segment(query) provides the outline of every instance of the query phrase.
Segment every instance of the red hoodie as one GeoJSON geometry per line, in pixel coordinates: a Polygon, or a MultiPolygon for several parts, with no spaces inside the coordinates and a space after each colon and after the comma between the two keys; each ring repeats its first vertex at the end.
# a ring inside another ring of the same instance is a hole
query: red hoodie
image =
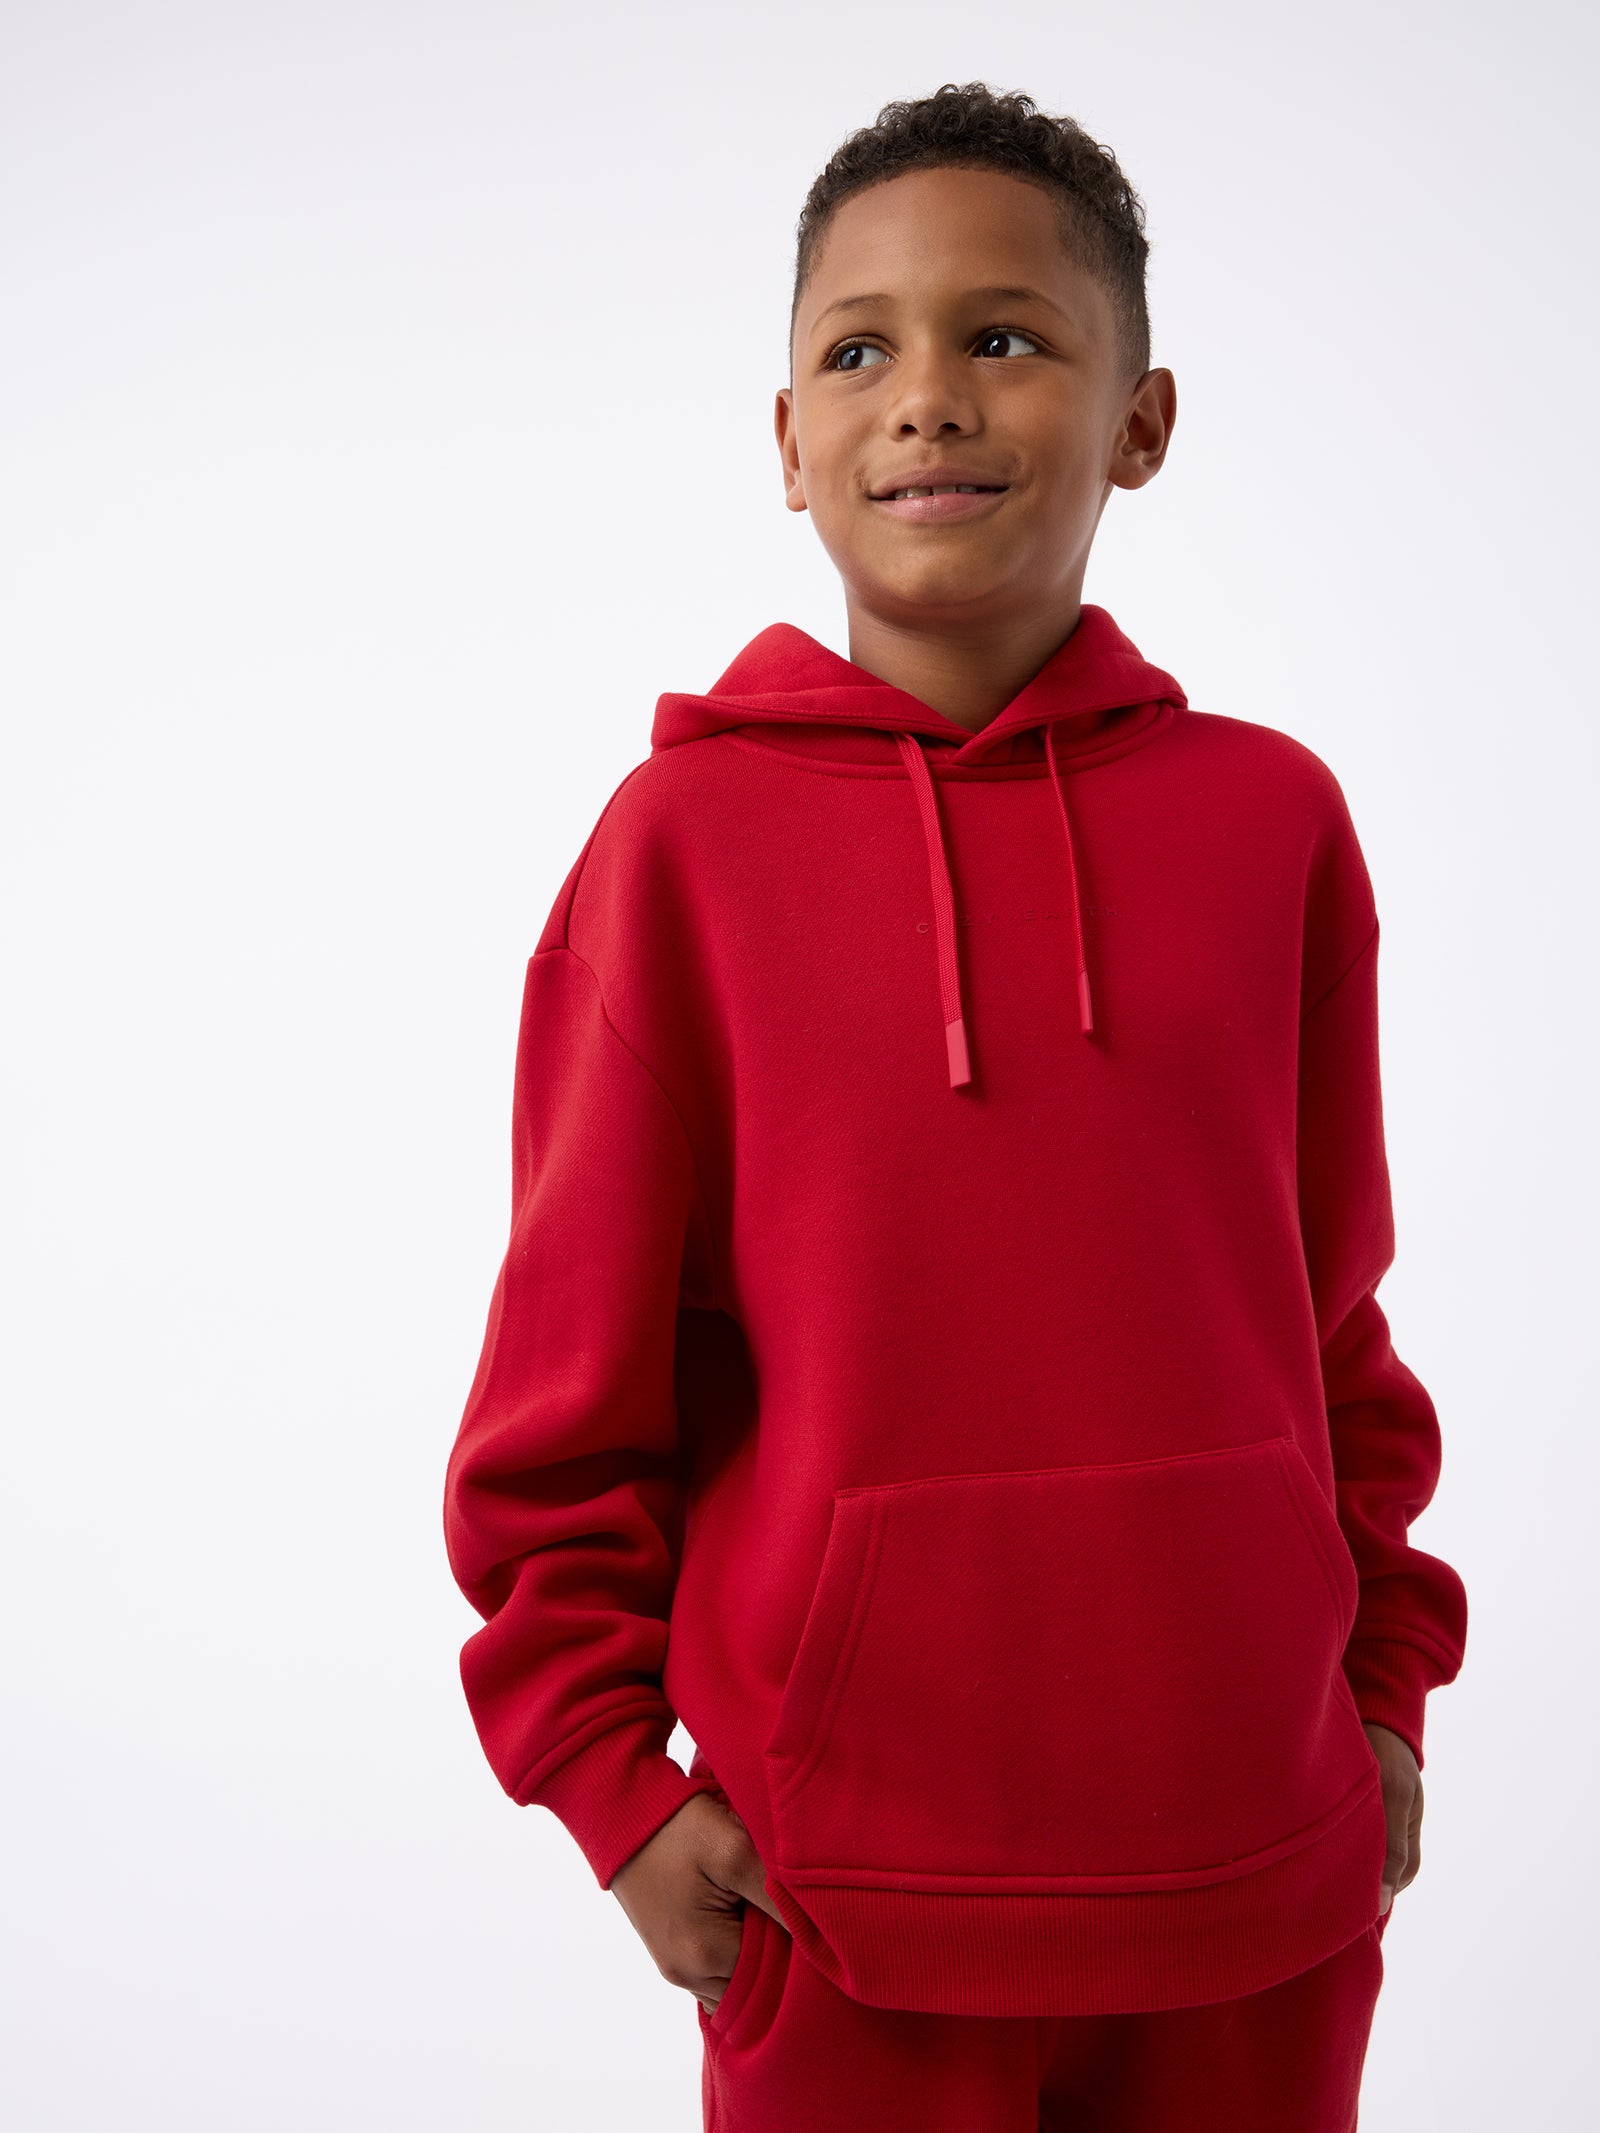
{"type": "Polygon", "coordinates": [[[1097,607],[1007,709],[975,735],[785,625],[762,632],[707,695],[660,698],[649,757],[614,792],[558,896],[527,968],[514,1091],[512,1230],[446,1485],[451,1567],[485,1621],[463,1650],[464,1687],[489,1760],[511,1797],[555,1811],[602,1884],[697,1790],[721,1792],[746,1824],[797,1950],[864,2003],[945,2013],[1040,2015],[1157,2009],[1255,1992],[1320,1961],[1376,1919],[1386,1843],[1378,1765],[1361,1721],[1389,1725],[1420,1753],[1425,1694],[1460,1668],[1467,1602],[1455,1571],[1407,1542],[1440,1470],[1432,1401],[1394,1351],[1375,1290],[1394,1253],[1377,1050],[1377,924],[1369,879],[1338,783],[1318,757],[1275,729],[1193,710],[1097,607]],[[677,1716],[700,1751],[687,1774],[665,1752],[677,1716]]]}

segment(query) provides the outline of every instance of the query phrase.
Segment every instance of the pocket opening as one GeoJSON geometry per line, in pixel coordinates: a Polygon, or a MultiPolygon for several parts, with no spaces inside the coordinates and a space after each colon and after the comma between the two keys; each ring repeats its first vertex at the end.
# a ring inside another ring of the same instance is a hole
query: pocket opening
{"type": "MultiPolygon", "coordinates": [[[[825,1753],[832,1726],[848,1686],[851,1667],[869,1616],[881,1552],[883,1514],[874,1497],[842,1494],[837,1498],[823,1561],[783,1702],[806,1716],[799,1755],[785,1773],[772,1779],[775,1792],[793,1792],[805,1782],[825,1753]]],[[[782,1754],[783,1714],[781,1709],[766,1751],[770,1758],[782,1754]]]]}
{"type": "Polygon", "coordinates": [[[741,1938],[734,1965],[723,1993],[715,2009],[706,2019],[706,2028],[720,2038],[735,2019],[750,1989],[752,1969],[758,1966],[761,1926],[756,1920],[766,1918],[761,1906],[746,1899],[741,1921],[741,1938]]]}
{"type": "Polygon", "coordinates": [[[1272,1441],[1277,1445],[1279,1470],[1314,1557],[1323,1574],[1336,1609],[1342,1648],[1353,1626],[1359,1591],[1353,1560],[1337,1526],[1336,1515],[1293,1436],[1286,1435],[1272,1441]],[[1326,1528],[1333,1527],[1334,1541],[1330,1542],[1326,1528]]]}

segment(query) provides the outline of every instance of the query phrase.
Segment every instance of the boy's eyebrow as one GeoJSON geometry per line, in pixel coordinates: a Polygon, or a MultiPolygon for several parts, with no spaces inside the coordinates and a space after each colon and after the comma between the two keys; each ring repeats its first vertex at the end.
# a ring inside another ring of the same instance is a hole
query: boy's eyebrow
{"type": "Polygon", "coordinates": [[[1025,285],[1013,286],[990,286],[968,292],[973,295],[993,300],[1035,302],[1042,304],[1065,318],[1068,314],[1060,306],[1038,289],[1025,285]]]}
{"type": "Polygon", "coordinates": [[[818,322],[835,313],[865,308],[890,302],[891,298],[883,293],[868,293],[836,299],[818,314],[818,322]]]}
{"type": "MultiPolygon", "coordinates": [[[[987,300],[1037,302],[1065,317],[1064,309],[1038,289],[1024,285],[991,285],[972,289],[964,293],[969,298],[979,298],[987,300]]],[[[895,302],[893,296],[885,292],[873,292],[838,298],[824,308],[817,316],[817,324],[834,314],[869,308],[895,302]]]]}

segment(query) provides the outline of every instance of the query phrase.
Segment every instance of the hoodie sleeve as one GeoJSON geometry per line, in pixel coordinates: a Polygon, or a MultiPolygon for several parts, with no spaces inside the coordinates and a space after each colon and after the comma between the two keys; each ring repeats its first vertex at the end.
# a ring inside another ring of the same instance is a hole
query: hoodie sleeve
{"type": "Polygon", "coordinates": [[[1359,1604],[1343,1663],[1361,1718],[1388,1727],[1407,1740],[1421,1765],[1425,1693],[1454,1679],[1464,1655],[1467,1610],[1463,1585],[1451,1566],[1409,1544],[1408,1529],[1433,1497],[1441,1465],[1440,1431],[1431,1396],[1396,1354],[1375,1290],[1394,1257],[1394,1236],[1380,1092],[1377,973],[1379,931],[1374,916],[1364,947],[1302,1017],[1298,1093],[1298,1181],[1302,1228],[1315,1310],[1337,1489],[1337,1515],[1359,1574],[1359,1604]]]}
{"type": "Polygon", "coordinates": [[[490,1304],[482,1351],[447,1473],[444,1525],[452,1573],[484,1621],[462,1650],[462,1684],[488,1760],[513,1800],[549,1807],[578,1842],[601,1886],[697,1791],[715,1791],[715,1780],[689,1777],[665,1750],[676,1720],[661,1683],[684,1515],[672,1362],[679,1304],[704,1300],[713,1280],[710,1239],[692,1151],[678,1113],[654,1074],[611,1025],[593,968],[566,945],[540,946],[527,966],[514,1078],[512,1231],[490,1304]]]}

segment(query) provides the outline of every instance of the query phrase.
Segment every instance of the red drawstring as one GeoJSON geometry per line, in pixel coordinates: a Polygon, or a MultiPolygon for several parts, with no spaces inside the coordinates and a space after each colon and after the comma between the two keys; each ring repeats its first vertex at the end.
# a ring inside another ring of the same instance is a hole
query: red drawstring
{"type": "Polygon", "coordinates": [[[934,906],[937,955],[951,1088],[967,1084],[971,1077],[961,999],[955,927],[954,900],[931,775],[921,745],[912,734],[897,732],[895,737],[908,768],[917,797],[928,854],[934,906]]]}
{"type": "MultiPolygon", "coordinates": [[[[941,999],[952,1089],[969,1083],[971,1075],[961,995],[954,898],[933,781],[922,746],[912,734],[898,731],[895,736],[916,792],[929,862],[941,999]]],[[[1053,725],[1044,724],[1044,747],[1065,838],[1072,917],[1080,1027],[1085,1038],[1093,1033],[1093,1019],[1075,855],[1069,817],[1053,747],[1053,725]]]]}
{"type": "Polygon", "coordinates": [[[1053,749],[1053,725],[1047,722],[1044,729],[1045,750],[1061,818],[1066,845],[1077,964],[1077,984],[1081,1033],[1087,1037],[1093,1032],[1093,1021],[1089,982],[1086,963],[1076,864],[1070,822],[1053,749]]]}

